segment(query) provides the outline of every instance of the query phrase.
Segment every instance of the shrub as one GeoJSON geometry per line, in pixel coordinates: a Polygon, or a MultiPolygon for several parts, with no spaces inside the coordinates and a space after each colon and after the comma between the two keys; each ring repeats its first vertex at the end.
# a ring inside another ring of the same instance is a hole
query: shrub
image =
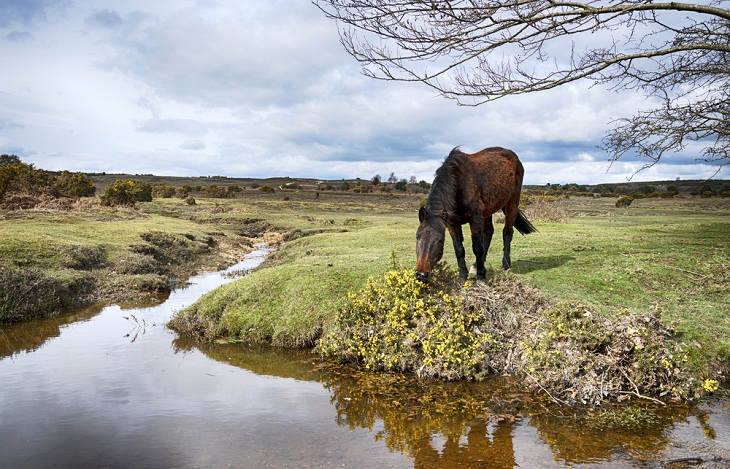
{"type": "Polygon", "coordinates": [[[259,189],[260,191],[265,192],[271,193],[275,192],[275,189],[272,187],[268,185],[262,185],[264,186],[260,186],[259,189]]]}
{"type": "Polygon", "coordinates": [[[19,163],[15,164],[7,164],[0,166],[0,200],[9,192],[20,192],[37,195],[54,192],[55,176],[45,171],[35,168],[32,164],[19,163]]]}
{"type": "Polygon", "coordinates": [[[176,197],[184,199],[189,196],[189,193],[192,192],[193,188],[189,185],[188,184],[184,184],[176,189],[176,197]]]}
{"type": "Polygon", "coordinates": [[[482,371],[479,365],[484,356],[482,350],[484,342],[490,339],[489,335],[475,333],[479,325],[479,315],[474,312],[464,312],[461,308],[460,290],[455,273],[447,268],[439,268],[433,272],[432,280],[427,284],[418,281],[412,269],[394,268],[379,279],[372,278],[358,294],[349,294],[346,306],[337,314],[333,330],[319,341],[319,349],[323,354],[363,365],[366,369],[388,371],[415,371],[418,375],[451,379],[473,379],[482,371]]]}
{"type": "Polygon", "coordinates": [[[617,208],[625,207],[629,207],[635,199],[631,196],[627,195],[628,196],[623,196],[618,199],[617,198],[616,204],[615,204],[617,208]]]}
{"type": "Polygon", "coordinates": [[[173,198],[176,194],[176,190],[175,186],[158,184],[158,185],[153,186],[153,190],[152,194],[154,198],[173,198]]]}
{"type": "Polygon", "coordinates": [[[546,392],[557,402],[595,405],[608,400],[625,400],[630,395],[657,400],[693,400],[718,389],[717,380],[705,374],[706,364],[693,348],[684,343],[674,327],[661,322],[661,311],[656,308],[648,315],[627,313],[605,316],[580,303],[552,305],[539,291],[522,283],[516,275],[498,272],[484,282],[467,283],[460,289],[454,272],[441,267],[427,285],[416,281],[412,270],[400,267],[387,272],[382,279],[371,279],[359,293],[351,295],[318,346],[323,356],[360,365],[369,370],[413,372],[420,377],[436,377],[444,379],[480,379],[488,372],[522,376],[528,385],[546,392]]]}
{"type": "Polygon", "coordinates": [[[212,186],[206,186],[203,191],[205,196],[211,198],[225,198],[229,195],[226,186],[210,185],[212,186]]]}
{"type": "Polygon", "coordinates": [[[74,173],[64,170],[56,179],[55,185],[60,195],[68,197],[92,197],[95,195],[96,189],[91,180],[86,174],[80,173],[74,173]]]}
{"type": "Polygon", "coordinates": [[[134,180],[118,180],[106,187],[104,194],[101,197],[101,203],[106,206],[119,205],[133,206],[138,202],[148,202],[152,201],[152,185],[146,182],[134,180]]]}
{"type": "Polygon", "coordinates": [[[184,199],[184,203],[189,206],[196,205],[196,200],[192,196],[188,196],[184,199]]]}

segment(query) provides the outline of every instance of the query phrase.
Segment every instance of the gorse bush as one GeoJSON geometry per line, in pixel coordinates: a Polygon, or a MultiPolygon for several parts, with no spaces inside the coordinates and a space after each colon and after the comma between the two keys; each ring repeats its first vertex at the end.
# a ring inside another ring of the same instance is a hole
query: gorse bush
{"type": "Polygon", "coordinates": [[[229,195],[227,189],[225,186],[211,185],[205,187],[203,191],[205,197],[214,198],[225,198],[229,195]]]}
{"type": "Polygon", "coordinates": [[[52,198],[67,197],[92,197],[95,193],[95,188],[91,180],[86,174],[64,171],[57,176],[47,171],[35,168],[32,164],[22,163],[16,155],[0,155],[0,201],[11,194],[22,194],[26,196],[44,196],[52,198]]]}
{"type": "Polygon", "coordinates": [[[153,185],[152,194],[154,198],[171,198],[175,196],[177,192],[175,186],[160,184],[153,185]]]}
{"type": "Polygon", "coordinates": [[[64,171],[56,178],[55,185],[60,195],[67,197],[94,197],[96,189],[91,180],[86,174],[80,173],[72,173],[68,171],[64,171]]]}
{"type": "Polygon", "coordinates": [[[131,180],[118,180],[106,187],[104,193],[101,197],[101,203],[108,206],[115,205],[124,205],[133,206],[138,202],[148,202],[152,201],[152,194],[153,188],[151,184],[143,181],[131,180]]]}
{"type": "Polygon", "coordinates": [[[649,315],[623,313],[608,318],[579,303],[551,305],[540,292],[524,284],[514,274],[497,272],[485,282],[459,284],[456,273],[446,267],[437,268],[427,285],[416,280],[413,270],[395,266],[380,278],[371,278],[359,293],[350,293],[346,303],[317,345],[323,356],[376,371],[414,372],[417,376],[445,379],[480,379],[488,372],[524,376],[528,385],[547,392],[556,402],[595,405],[607,400],[622,400],[633,397],[681,401],[695,399],[718,388],[718,381],[705,375],[706,364],[689,347],[682,343],[674,328],[660,322],[661,312],[656,309],[649,315]]]}
{"type": "Polygon", "coordinates": [[[628,195],[627,196],[623,196],[618,199],[617,198],[616,204],[615,204],[617,208],[625,207],[629,207],[635,199],[632,196],[628,195]]]}
{"type": "Polygon", "coordinates": [[[480,318],[478,314],[462,313],[459,284],[455,272],[443,267],[435,269],[431,282],[427,284],[418,281],[413,270],[395,266],[380,279],[372,278],[358,294],[350,293],[345,307],[337,314],[334,327],[319,343],[319,349],[324,355],[359,364],[370,370],[393,371],[415,371],[418,375],[448,379],[473,379],[481,372],[480,363],[484,357],[481,351],[484,342],[489,340],[489,335],[479,333],[480,318]]]}

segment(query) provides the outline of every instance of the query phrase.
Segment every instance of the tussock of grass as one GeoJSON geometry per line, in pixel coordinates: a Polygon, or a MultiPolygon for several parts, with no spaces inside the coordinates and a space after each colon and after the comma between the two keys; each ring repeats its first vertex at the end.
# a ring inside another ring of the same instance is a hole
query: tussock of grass
{"type": "Polygon", "coordinates": [[[632,397],[656,400],[691,400],[717,389],[717,381],[702,377],[702,366],[678,337],[673,327],[663,324],[658,309],[647,315],[622,312],[612,317],[603,316],[580,304],[552,305],[536,290],[527,286],[513,274],[498,272],[486,283],[465,284],[463,289],[459,288],[455,272],[441,270],[428,286],[417,282],[411,269],[391,269],[381,279],[373,279],[357,294],[351,294],[332,327],[319,343],[318,349],[325,356],[341,361],[355,363],[374,370],[415,372],[418,376],[446,379],[479,379],[487,372],[524,375],[528,384],[549,394],[555,401],[563,403],[599,404],[604,401],[619,401],[632,397]]]}
{"type": "Polygon", "coordinates": [[[524,202],[526,206],[525,211],[526,216],[533,221],[546,222],[557,222],[561,223],[566,222],[568,218],[568,214],[561,204],[561,198],[551,196],[539,195],[537,196],[522,196],[528,198],[524,202]]]}
{"type": "Polygon", "coordinates": [[[73,305],[76,299],[92,292],[96,286],[96,278],[87,274],[70,271],[49,273],[40,269],[8,267],[0,265],[0,323],[8,323],[26,321],[50,315],[73,305]]]}

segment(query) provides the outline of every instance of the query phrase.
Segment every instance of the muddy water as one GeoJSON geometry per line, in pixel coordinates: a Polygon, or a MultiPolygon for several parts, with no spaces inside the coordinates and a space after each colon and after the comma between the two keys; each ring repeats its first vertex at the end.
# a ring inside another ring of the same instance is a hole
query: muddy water
{"type": "MultiPolygon", "coordinates": [[[[3,328],[0,334],[0,468],[71,467],[429,467],[544,468],[581,467],[637,468],[730,467],[730,408],[721,403],[697,407],[637,408],[620,420],[611,420],[612,412],[577,413],[553,406],[542,396],[522,393],[516,384],[497,377],[486,383],[420,383],[406,376],[358,373],[322,363],[308,352],[285,352],[226,345],[199,347],[178,337],[164,326],[174,312],[231,278],[215,274],[192,278],[190,287],[173,292],[163,304],[125,309],[115,305],[94,307],[63,318],[3,328]]],[[[233,270],[253,268],[266,253],[262,250],[233,270]]]]}

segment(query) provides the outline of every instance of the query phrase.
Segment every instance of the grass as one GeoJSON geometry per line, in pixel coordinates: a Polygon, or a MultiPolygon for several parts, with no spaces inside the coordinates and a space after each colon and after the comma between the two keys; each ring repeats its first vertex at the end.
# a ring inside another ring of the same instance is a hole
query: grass
{"type": "MultiPolygon", "coordinates": [[[[730,294],[730,206],[726,199],[674,199],[670,200],[637,200],[632,208],[621,210],[607,210],[604,215],[575,217],[563,225],[541,224],[538,236],[522,239],[519,257],[513,268],[515,272],[524,276],[550,298],[566,301],[578,300],[598,307],[607,313],[620,310],[647,311],[654,305],[664,310],[664,320],[677,321],[689,340],[697,340],[710,346],[712,356],[730,357],[730,317],[728,310],[730,294]]],[[[581,201],[568,201],[567,205],[578,211],[581,201]]]]}

